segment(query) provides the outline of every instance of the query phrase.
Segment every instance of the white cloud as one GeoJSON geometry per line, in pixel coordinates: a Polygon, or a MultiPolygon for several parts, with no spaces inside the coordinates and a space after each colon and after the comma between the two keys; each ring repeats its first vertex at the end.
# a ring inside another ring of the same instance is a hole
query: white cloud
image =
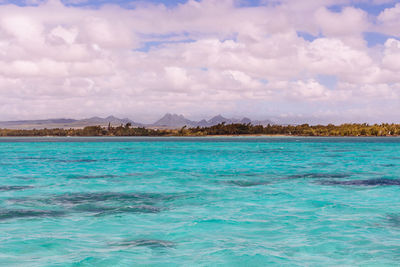
{"type": "Polygon", "coordinates": [[[317,100],[315,101],[329,99],[330,95],[331,95],[329,90],[320,84],[316,81],[312,79],[305,81],[299,81],[290,83],[290,91],[288,92],[290,96],[294,97],[296,99],[300,98],[302,99],[317,100]]]}
{"type": "Polygon", "coordinates": [[[69,29],[63,27],[59,25],[53,29],[50,33],[51,34],[51,38],[59,38],[67,44],[70,45],[74,43],[78,34],[78,30],[77,28],[73,28],[69,29]]]}
{"type": "Polygon", "coordinates": [[[394,71],[398,73],[400,73],[400,41],[393,39],[388,39],[385,43],[385,50],[383,60],[383,66],[388,69],[394,71]]]}
{"type": "Polygon", "coordinates": [[[365,11],[351,7],[346,7],[339,13],[333,12],[328,10],[328,9],[324,7],[317,10],[315,14],[316,23],[320,28],[323,34],[329,37],[337,37],[344,36],[348,35],[356,37],[366,30],[368,26],[367,15],[365,11]]]}
{"type": "MultiPolygon", "coordinates": [[[[129,10],[113,5],[108,5],[95,9],[63,6],[58,0],[50,0],[37,6],[21,7],[10,5],[0,5],[0,100],[3,119],[43,117],[79,117],[114,114],[139,119],[147,115],[154,118],[164,112],[179,112],[194,116],[224,112],[233,116],[241,103],[264,103],[265,107],[272,103],[278,107],[274,114],[319,111],[337,111],[338,116],[343,114],[343,108],[362,99],[368,108],[375,105],[377,110],[385,108],[375,103],[377,99],[399,99],[400,63],[399,40],[389,39],[378,53],[367,46],[362,33],[374,28],[366,12],[349,6],[338,13],[328,11],[327,6],[337,3],[348,3],[348,0],[294,1],[284,0],[281,5],[268,5],[261,7],[239,8],[233,0],[218,1],[214,0],[190,1],[172,8],[153,4],[139,5],[129,10]],[[332,75],[338,79],[338,88],[329,88],[317,79],[319,75],[332,75]],[[324,37],[308,42],[297,35],[297,31],[304,31],[324,37]]],[[[384,11],[378,18],[382,32],[396,34],[398,6],[384,11]]],[[[253,107],[246,116],[267,117],[271,114],[261,113],[266,109],[253,107]]]]}
{"type": "Polygon", "coordinates": [[[386,34],[398,36],[400,35],[400,3],[398,3],[392,8],[388,8],[383,11],[378,17],[379,29],[386,34]]]}

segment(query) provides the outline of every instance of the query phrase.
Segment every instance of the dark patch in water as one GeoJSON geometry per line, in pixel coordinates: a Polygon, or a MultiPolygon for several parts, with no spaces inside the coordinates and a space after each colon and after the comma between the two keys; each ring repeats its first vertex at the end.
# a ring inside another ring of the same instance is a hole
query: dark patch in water
{"type": "Polygon", "coordinates": [[[389,224],[395,227],[400,227],[400,215],[398,214],[390,214],[389,216],[388,214],[387,220],[389,224]]]}
{"type": "Polygon", "coordinates": [[[320,178],[318,179],[325,178],[346,178],[351,176],[347,174],[338,174],[320,173],[306,173],[304,174],[300,174],[292,175],[287,178],[291,179],[306,178],[320,178]]]}
{"type": "Polygon", "coordinates": [[[400,180],[390,179],[386,179],[383,178],[379,179],[359,180],[338,181],[334,180],[330,181],[321,181],[320,184],[325,185],[346,185],[365,186],[400,186],[400,180]]]}
{"type": "Polygon", "coordinates": [[[376,148],[374,149],[370,149],[367,151],[375,152],[384,151],[381,149],[376,148]]]}
{"type": "Polygon", "coordinates": [[[116,175],[109,174],[99,175],[73,175],[67,177],[70,179],[94,179],[111,178],[117,178],[130,177],[139,176],[142,174],[140,173],[126,173],[128,174],[116,175]]]}
{"type": "Polygon", "coordinates": [[[98,216],[123,213],[158,213],[168,209],[166,202],[177,198],[176,195],[141,193],[126,193],[105,192],[101,193],[74,193],[58,195],[51,195],[46,198],[28,198],[30,197],[7,199],[12,203],[27,205],[35,205],[40,206],[44,205],[54,209],[62,209],[69,213],[84,212],[98,216]]]}
{"type": "Polygon", "coordinates": [[[263,173],[232,173],[230,174],[218,174],[219,177],[232,177],[236,176],[249,177],[265,176],[265,174],[263,173]]]}
{"type": "Polygon", "coordinates": [[[396,164],[381,164],[381,166],[386,167],[396,167],[396,164]]]}
{"type": "Polygon", "coordinates": [[[87,163],[96,162],[99,160],[87,159],[77,159],[73,160],[56,160],[56,162],[69,163],[87,163]]]}
{"type": "Polygon", "coordinates": [[[47,198],[20,198],[8,199],[15,203],[40,203],[51,204],[74,205],[96,203],[106,202],[109,203],[119,203],[132,205],[141,204],[152,204],[164,201],[174,200],[178,197],[175,195],[158,194],[144,193],[127,193],[105,192],[99,193],[70,193],[59,195],[52,195],[47,198]]]}
{"type": "Polygon", "coordinates": [[[237,186],[242,187],[250,187],[254,186],[267,185],[271,183],[267,181],[251,181],[235,180],[231,180],[233,181],[228,181],[224,182],[225,184],[237,186]]]}
{"type": "Polygon", "coordinates": [[[28,160],[54,160],[54,158],[46,157],[22,157],[17,159],[28,160]]]}
{"type": "Polygon", "coordinates": [[[123,193],[105,192],[100,193],[76,193],[66,194],[55,196],[46,200],[50,202],[50,203],[73,204],[90,203],[112,201],[110,202],[135,203],[148,203],[152,204],[156,202],[169,200],[175,198],[174,196],[170,196],[161,194],[141,193],[123,193]]]}
{"type": "Polygon", "coordinates": [[[116,213],[157,213],[162,211],[162,209],[158,207],[147,205],[140,205],[121,207],[102,206],[96,205],[83,205],[75,207],[75,210],[83,212],[96,213],[96,215],[106,215],[116,213]]]}
{"type": "Polygon", "coordinates": [[[113,175],[77,175],[75,176],[68,176],[69,179],[93,179],[110,178],[117,178],[121,176],[113,175]]]}
{"type": "Polygon", "coordinates": [[[159,248],[171,248],[175,247],[175,243],[174,243],[170,241],[163,240],[147,239],[140,239],[136,240],[130,241],[125,241],[118,243],[112,245],[116,246],[133,247],[140,247],[159,248]]]}
{"type": "Polygon", "coordinates": [[[325,157],[334,157],[334,158],[338,157],[342,157],[342,155],[340,154],[326,154],[325,157]]]}
{"type": "Polygon", "coordinates": [[[351,152],[354,150],[344,149],[339,149],[335,150],[331,150],[331,152],[351,152]]]}
{"type": "Polygon", "coordinates": [[[59,217],[65,215],[65,212],[59,211],[53,211],[33,210],[24,210],[20,209],[22,210],[0,210],[0,220],[5,220],[19,218],[28,218],[47,217],[59,217]]]}
{"type": "Polygon", "coordinates": [[[316,163],[311,163],[311,165],[318,166],[327,166],[332,165],[332,163],[318,162],[316,163]]]}
{"type": "Polygon", "coordinates": [[[29,189],[33,188],[33,186],[0,186],[0,191],[17,191],[22,190],[29,189]]]}

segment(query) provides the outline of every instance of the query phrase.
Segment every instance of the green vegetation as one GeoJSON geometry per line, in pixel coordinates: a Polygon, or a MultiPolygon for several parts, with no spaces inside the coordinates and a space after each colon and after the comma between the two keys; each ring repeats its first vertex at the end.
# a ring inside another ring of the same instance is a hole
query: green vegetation
{"type": "Polygon", "coordinates": [[[0,129],[0,136],[198,136],[221,135],[282,135],[305,136],[396,136],[400,135],[400,124],[376,124],[372,125],[364,124],[344,124],[337,126],[332,124],[326,125],[317,125],[311,126],[307,124],[293,126],[271,125],[266,126],[246,124],[227,124],[222,123],[211,127],[203,127],[187,128],[186,126],[180,129],[150,129],[141,127],[135,128],[128,124],[115,127],[110,126],[106,127],[96,126],[89,126],[82,129],[44,129],[22,130],[0,129]]]}

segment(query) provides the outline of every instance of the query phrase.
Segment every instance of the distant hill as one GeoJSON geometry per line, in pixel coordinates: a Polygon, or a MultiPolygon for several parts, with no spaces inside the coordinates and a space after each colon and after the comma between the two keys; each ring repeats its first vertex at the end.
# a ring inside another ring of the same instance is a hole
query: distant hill
{"type": "Polygon", "coordinates": [[[182,115],[172,114],[168,113],[154,123],[153,124],[152,126],[174,127],[182,127],[186,125],[187,126],[193,126],[197,123],[188,119],[187,119],[182,115]]]}
{"type": "Polygon", "coordinates": [[[228,124],[231,123],[231,120],[224,117],[220,115],[218,115],[212,118],[206,123],[208,123],[207,127],[208,126],[216,125],[220,123],[224,123],[228,124]]]}
{"type": "Polygon", "coordinates": [[[105,118],[95,117],[90,118],[81,120],[79,122],[81,123],[93,125],[102,125],[110,123],[112,125],[117,125],[129,123],[136,126],[141,126],[144,124],[135,122],[127,118],[121,119],[118,118],[113,116],[109,116],[105,118]]]}
{"type": "Polygon", "coordinates": [[[107,126],[109,123],[113,126],[118,126],[122,124],[130,123],[134,126],[144,126],[144,124],[138,123],[126,118],[124,119],[120,119],[114,116],[110,116],[105,118],[95,117],[80,120],[59,118],[61,119],[36,120],[7,121],[0,122],[0,128],[17,129],[28,129],[61,128],[82,128],[88,126],[98,125],[103,126],[107,126]]]}
{"type": "Polygon", "coordinates": [[[237,123],[242,123],[247,124],[249,123],[255,125],[262,125],[273,124],[273,122],[269,120],[261,121],[253,121],[250,119],[245,117],[241,119],[230,118],[226,118],[221,115],[215,116],[208,120],[203,119],[199,121],[193,121],[186,118],[182,115],[173,114],[167,113],[161,118],[152,124],[151,123],[151,127],[155,127],[176,128],[185,126],[190,127],[207,127],[215,125],[222,123],[228,124],[237,123]]]}
{"type": "Polygon", "coordinates": [[[226,118],[221,115],[215,116],[208,120],[203,119],[199,121],[194,121],[186,118],[182,115],[168,113],[152,124],[139,123],[127,118],[121,119],[113,116],[109,116],[105,118],[97,117],[93,117],[79,120],[63,118],[42,120],[32,120],[10,121],[6,121],[0,122],[0,128],[17,129],[40,129],[49,128],[47,129],[56,128],[81,128],[89,126],[99,125],[105,127],[110,123],[113,126],[124,125],[128,123],[135,127],[166,128],[180,128],[184,126],[191,127],[207,127],[223,123],[227,124],[238,123],[243,123],[245,124],[250,123],[254,125],[262,125],[273,124],[273,122],[268,120],[264,121],[253,121],[248,118],[237,119],[231,118],[232,119],[226,118]]]}
{"type": "Polygon", "coordinates": [[[53,124],[64,124],[73,123],[77,121],[78,120],[70,119],[66,119],[60,118],[62,119],[57,119],[39,120],[28,120],[14,121],[10,121],[0,122],[0,125],[4,125],[11,126],[25,124],[36,124],[40,125],[53,124]]]}

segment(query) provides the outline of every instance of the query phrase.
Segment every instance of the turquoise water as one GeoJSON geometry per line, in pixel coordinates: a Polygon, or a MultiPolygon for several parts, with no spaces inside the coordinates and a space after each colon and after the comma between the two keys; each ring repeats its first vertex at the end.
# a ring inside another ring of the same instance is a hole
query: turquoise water
{"type": "Polygon", "coordinates": [[[400,179],[400,138],[240,138],[0,138],[0,266],[131,266],[135,265],[174,266],[322,266],[386,266],[400,265],[400,179]]]}

